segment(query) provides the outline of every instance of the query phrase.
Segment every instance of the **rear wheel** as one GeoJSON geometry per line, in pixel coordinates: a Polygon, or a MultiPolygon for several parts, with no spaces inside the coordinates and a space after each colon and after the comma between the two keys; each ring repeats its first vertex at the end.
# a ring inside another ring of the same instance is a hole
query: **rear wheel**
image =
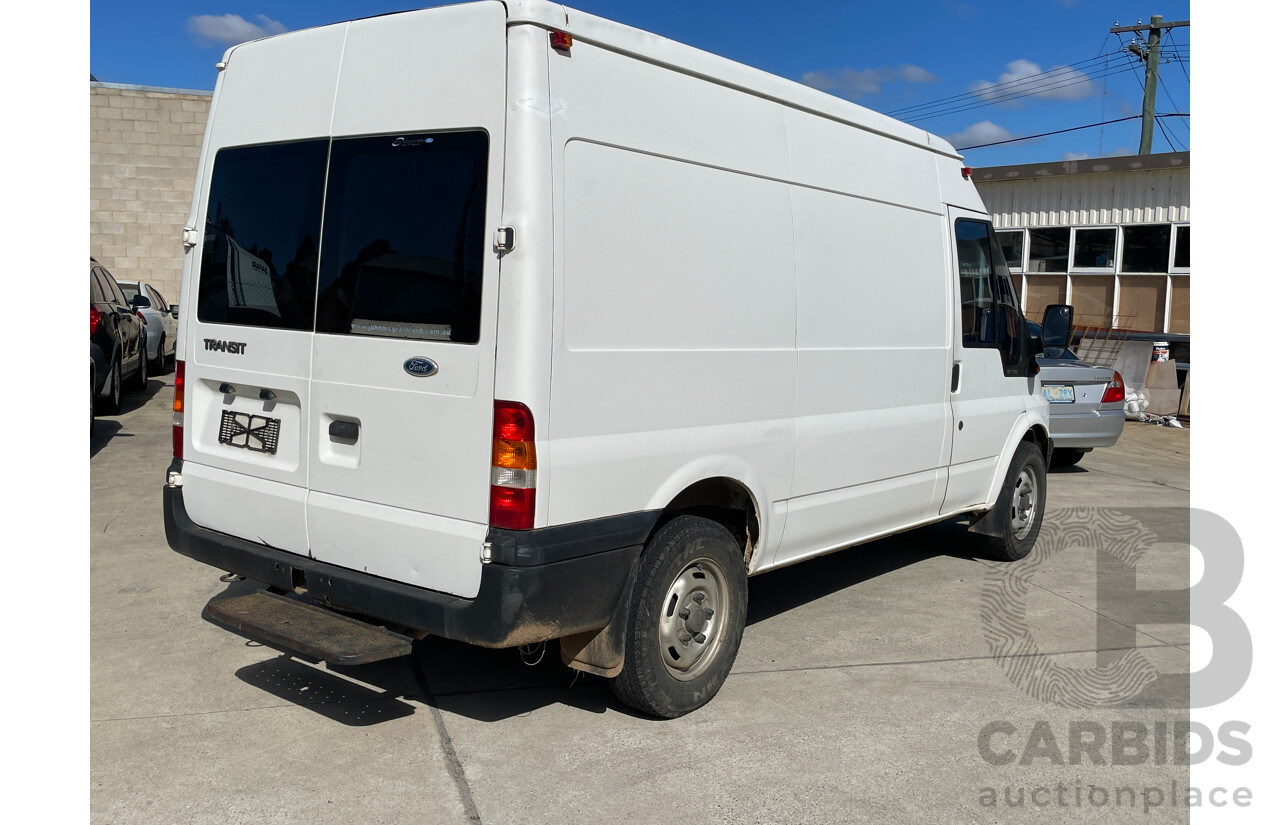
{"type": "Polygon", "coordinates": [[[999,520],[997,535],[982,535],[981,539],[986,555],[996,560],[1012,561],[1024,558],[1034,545],[1042,524],[1046,495],[1046,468],[1043,455],[1037,446],[1029,442],[1021,442],[1016,450],[994,509],[999,520]]]}
{"type": "Polygon", "coordinates": [[[675,718],[696,709],[710,701],[724,683],[736,657],[745,624],[747,601],[747,577],[741,549],[728,531],[714,521],[682,515],[665,525],[652,537],[640,559],[628,614],[623,669],[610,683],[615,694],[629,705],[657,717],[675,718]]]}
{"type": "Polygon", "coordinates": [[[1086,451],[1077,449],[1055,449],[1052,454],[1051,462],[1053,466],[1062,466],[1060,467],[1072,466],[1079,463],[1085,455],[1086,451]]]}

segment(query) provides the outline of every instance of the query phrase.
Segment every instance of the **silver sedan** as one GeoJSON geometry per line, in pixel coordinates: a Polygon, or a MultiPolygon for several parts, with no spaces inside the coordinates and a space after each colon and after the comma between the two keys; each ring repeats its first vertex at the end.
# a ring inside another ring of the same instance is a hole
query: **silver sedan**
{"type": "Polygon", "coordinates": [[[1039,378],[1043,394],[1050,403],[1050,432],[1054,446],[1052,461],[1054,465],[1065,466],[1078,463],[1086,452],[1098,447],[1109,447],[1116,443],[1123,429],[1125,390],[1122,376],[1111,368],[1096,367],[1079,360],[1069,348],[1050,348],[1037,358],[1040,369],[1039,378]]]}

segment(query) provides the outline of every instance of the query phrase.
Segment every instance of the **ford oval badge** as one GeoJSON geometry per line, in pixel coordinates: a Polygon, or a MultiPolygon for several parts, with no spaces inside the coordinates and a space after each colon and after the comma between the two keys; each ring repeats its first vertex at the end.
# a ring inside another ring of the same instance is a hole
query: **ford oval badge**
{"type": "Polygon", "coordinates": [[[412,376],[419,377],[428,377],[437,373],[438,367],[436,363],[430,359],[419,356],[415,356],[405,361],[403,365],[405,372],[412,376]]]}

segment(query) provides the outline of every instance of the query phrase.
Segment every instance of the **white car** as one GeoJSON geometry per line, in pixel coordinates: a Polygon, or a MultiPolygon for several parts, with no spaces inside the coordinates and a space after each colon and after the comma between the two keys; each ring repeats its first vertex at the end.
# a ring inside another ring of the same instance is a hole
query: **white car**
{"type": "Polygon", "coordinates": [[[126,297],[145,322],[147,334],[147,360],[151,362],[153,373],[163,374],[167,359],[175,355],[178,323],[177,318],[178,314],[176,305],[170,305],[159,291],[147,282],[121,280],[118,282],[126,297]]]}

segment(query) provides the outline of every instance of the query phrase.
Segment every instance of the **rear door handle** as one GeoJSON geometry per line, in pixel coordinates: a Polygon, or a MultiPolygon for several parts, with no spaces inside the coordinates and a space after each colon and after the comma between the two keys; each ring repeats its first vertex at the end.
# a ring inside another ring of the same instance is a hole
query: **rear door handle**
{"type": "Polygon", "coordinates": [[[960,384],[961,366],[959,362],[954,362],[953,367],[951,381],[951,393],[957,393],[960,384]]]}
{"type": "Polygon", "coordinates": [[[358,440],[359,434],[359,423],[352,421],[331,421],[328,428],[330,437],[333,438],[354,441],[358,440]]]}

